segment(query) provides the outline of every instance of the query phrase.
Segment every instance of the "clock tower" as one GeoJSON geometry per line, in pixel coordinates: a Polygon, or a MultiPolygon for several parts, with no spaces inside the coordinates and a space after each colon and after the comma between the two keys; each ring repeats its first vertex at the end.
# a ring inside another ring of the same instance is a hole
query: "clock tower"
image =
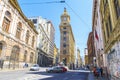
{"type": "Polygon", "coordinates": [[[69,68],[72,67],[75,61],[74,55],[75,43],[75,42],[72,30],[70,23],[70,17],[67,12],[65,7],[64,10],[64,11],[62,15],[61,16],[61,22],[59,26],[60,30],[60,62],[63,62],[65,66],[68,66],[69,68]]]}

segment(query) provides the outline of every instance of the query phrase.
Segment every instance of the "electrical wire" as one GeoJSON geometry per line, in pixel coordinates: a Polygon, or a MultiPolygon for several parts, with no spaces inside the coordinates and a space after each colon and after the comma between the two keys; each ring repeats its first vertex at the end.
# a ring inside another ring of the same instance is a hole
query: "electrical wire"
{"type": "MultiPolygon", "coordinates": [[[[82,22],[87,26],[89,26],[81,17],[77,14],[69,4],[65,2],[65,3],[72,11],[81,21],[82,22]]],[[[91,29],[89,27],[87,28],[91,29]]]]}
{"type": "Polygon", "coordinates": [[[46,2],[34,3],[23,3],[20,5],[32,5],[41,4],[45,4],[58,3],[65,3],[65,0],[60,0],[62,1],[54,1],[46,2]]]}

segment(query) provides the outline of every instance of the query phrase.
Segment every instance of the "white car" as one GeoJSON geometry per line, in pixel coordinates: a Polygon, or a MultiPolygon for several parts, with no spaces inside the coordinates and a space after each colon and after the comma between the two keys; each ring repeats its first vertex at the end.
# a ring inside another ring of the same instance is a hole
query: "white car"
{"type": "Polygon", "coordinates": [[[31,68],[30,66],[30,71],[39,71],[39,67],[40,68],[38,64],[34,64],[31,68]]]}
{"type": "Polygon", "coordinates": [[[46,69],[46,72],[50,73],[53,72],[57,72],[55,73],[59,72],[63,72],[63,69],[61,67],[57,66],[54,67],[46,69]]]}

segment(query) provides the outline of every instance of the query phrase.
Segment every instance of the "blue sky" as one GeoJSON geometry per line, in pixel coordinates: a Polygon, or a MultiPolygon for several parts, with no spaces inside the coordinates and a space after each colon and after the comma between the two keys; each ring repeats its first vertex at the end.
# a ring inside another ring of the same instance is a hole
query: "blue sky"
{"type": "Polygon", "coordinates": [[[26,17],[38,16],[42,16],[42,17],[52,21],[53,24],[55,29],[55,42],[57,47],[60,48],[60,34],[59,27],[60,21],[60,17],[64,10],[64,7],[66,7],[68,13],[70,16],[71,20],[70,24],[71,23],[73,33],[76,43],[77,47],[79,48],[81,52],[81,56],[85,55],[84,54],[84,48],[88,47],[87,46],[87,41],[89,32],[91,32],[92,28],[92,8],[93,0],[65,0],[67,4],[63,3],[58,3],[42,4],[42,3],[46,2],[61,1],[59,0],[18,0],[20,6],[22,10],[26,17]],[[39,4],[34,4],[28,5],[30,4],[24,4],[27,3],[41,3],[39,4]]]}

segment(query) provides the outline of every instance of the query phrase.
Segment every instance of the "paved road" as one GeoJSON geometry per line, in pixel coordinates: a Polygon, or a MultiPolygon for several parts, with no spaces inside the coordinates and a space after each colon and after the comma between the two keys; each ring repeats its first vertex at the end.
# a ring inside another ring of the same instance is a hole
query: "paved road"
{"type": "Polygon", "coordinates": [[[10,71],[0,72],[0,80],[87,80],[89,72],[88,74],[88,72],[78,71],[79,70],[75,71],[73,70],[74,71],[69,71],[65,73],[46,73],[44,69],[43,70],[37,71],[22,70],[10,71]]]}

